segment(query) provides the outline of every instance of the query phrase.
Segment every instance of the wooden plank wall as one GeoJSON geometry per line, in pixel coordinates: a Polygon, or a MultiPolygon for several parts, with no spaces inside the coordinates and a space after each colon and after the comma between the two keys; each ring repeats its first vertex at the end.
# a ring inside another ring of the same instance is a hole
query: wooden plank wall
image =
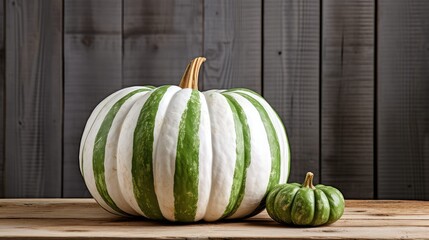
{"type": "Polygon", "coordinates": [[[200,78],[200,89],[246,87],[261,93],[271,103],[285,123],[292,149],[291,181],[301,181],[306,171],[314,171],[317,181],[339,187],[347,198],[390,198],[429,199],[429,177],[425,174],[429,169],[429,82],[428,57],[429,27],[429,1],[373,0],[209,0],[76,0],[48,1],[1,0],[0,5],[0,197],[89,197],[78,168],[78,154],[80,139],[86,120],[96,104],[109,94],[120,88],[133,85],[177,84],[189,60],[202,54],[208,58],[200,78]]]}
{"type": "Polygon", "coordinates": [[[122,87],[122,5],[120,1],[114,0],[65,0],[65,7],[64,42],[65,46],[64,59],[64,133],[64,184],[63,197],[89,196],[79,170],[78,157],[80,140],[86,121],[98,102],[113,92],[122,87]]]}
{"type": "Polygon", "coordinates": [[[204,66],[204,72],[203,89],[223,89],[237,87],[245,87],[261,93],[262,89],[261,83],[262,65],[261,66],[262,56],[261,44],[262,38],[262,4],[261,0],[219,0],[215,1],[204,1],[204,56],[208,59],[204,66]]]}
{"type": "Polygon", "coordinates": [[[321,62],[322,66],[321,93],[321,174],[323,183],[338,186],[345,195],[355,198],[370,198],[374,196],[373,191],[374,153],[373,149],[374,139],[373,129],[374,125],[374,29],[375,17],[374,13],[375,2],[371,0],[323,0],[322,13],[322,39],[321,43],[322,51],[321,62]]]}
{"type": "Polygon", "coordinates": [[[429,1],[420,0],[411,2],[407,1],[399,1],[379,0],[378,43],[378,89],[377,93],[378,111],[378,121],[377,125],[378,139],[378,198],[429,199],[429,65],[429,1]]]}
{"type": "Polygon", "coordinates": [[[263,67],[264,73],[263,77],[264,95],[268,102],[276,109],[286,126],[292,153],[291,173],[290,181],[302,181],[307,171],[316,173],[315,180],[319,183],[320,175],[319,161],[320,149],[319,105],[320,55],[320,0],[293,0],[289,1],[277,0],[265,1],[264,10],[264,63],[263,67]]]}
{"type": "Polygon", "coordinates": [[[62,124],[63,111],[62,100],[63,85],[62,80],[62,17],[63,6],[61,1],[49,0],[26,1],[22,0],[6,0],[5,6],[6,34],[6,79],[5,83],[6,99],[4,112],[5,120],[5,169],[4,173],[5,197],[60,197],[62,185],[62,124]]]}
{"type": "Polygon", "coordinates": [[[135,0],[124,0],[123,11],[123,82],[123,86],[142,85],[157,85],[172,84],[177,85],[187,65],[192,58],[202,55],[203,27],[203,9],[202,0],[184,0],[180,1],[168,0],[149,0],[145,1],[135,0]]]}
{"type": "Polygon", "coordinates": [[[5,131],[4,127],[5,103],[5,43],[4,38],[5,34],[5,13],[4,9],[5,5],[5,0],[1,0],[0,3],[0,197],[4,196],[4,190],[5,184],[3,184],[4,174],[5,161],[4,154],[4,135],[5,131]]]}

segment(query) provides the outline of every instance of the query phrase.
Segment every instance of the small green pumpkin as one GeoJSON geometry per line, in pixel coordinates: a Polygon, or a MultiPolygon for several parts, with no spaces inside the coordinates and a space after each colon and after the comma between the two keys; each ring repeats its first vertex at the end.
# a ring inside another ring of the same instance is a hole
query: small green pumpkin
{"type": "Polygon", "coordinates": [[[334,187],[318,184],[320,185],[313,186],[313,173],[308,172],[303,185],[296,183],[278,185],[271,190],[268,195],[266,201],[266,209],[271,218],[280,223],[289,225],[304,226],[319,226],[333,223],[339,219],[343,215],[345,205],[344,198],[340,191],[334,187]]]}

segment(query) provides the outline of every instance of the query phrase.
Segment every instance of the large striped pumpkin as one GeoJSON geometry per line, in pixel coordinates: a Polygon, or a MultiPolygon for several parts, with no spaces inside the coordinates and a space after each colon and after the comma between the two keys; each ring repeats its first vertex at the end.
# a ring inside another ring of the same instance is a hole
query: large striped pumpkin
{"type": "Polygon", "coordinates": [[[225,218],[244,218],[259,212],[264,208],[264,199],[268,191],[277,184],[286,182],[289,172],[290,150],[285,130],[281,121],[275,112],[261,96],[247,89],[213,90],[199,93],[197,84],[199,68],[206,58],[195,58],[188,66],[179,87],[173,86],[150,87],[146,86],[129,87],[115,92],[102,101],[94,110],[88,120],[82,137],[80,149],[80,168],[86,184],[91,194],[103,208],[110,212],[122,215],[140,215],[150,219],[189,222],[204,220],[213,221],[225,218]]]}

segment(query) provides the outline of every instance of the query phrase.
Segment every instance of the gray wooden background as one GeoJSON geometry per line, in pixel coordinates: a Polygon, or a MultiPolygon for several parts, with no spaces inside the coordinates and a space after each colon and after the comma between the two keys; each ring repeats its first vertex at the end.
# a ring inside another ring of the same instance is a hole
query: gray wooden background
{"type": "Polygon", "coordinates": [[[281,116],[287,128],[292,148],[292,162],[291,181],[301,181],[306,171],[315,171],[317,181],[339,187],[348,198],[411,199],[429,199],[429,1],[383,0],[124,0],[0,0],[0,197],[80,197],[89,196],[78,170],[78,146],[85,122],[94,106],[110,93],[130,85],[149,85],[177,84],[189,60],[200,55],[207,57],[201,80],[200,89],[244,87],[252,89],[264,95],[281,116]]]}

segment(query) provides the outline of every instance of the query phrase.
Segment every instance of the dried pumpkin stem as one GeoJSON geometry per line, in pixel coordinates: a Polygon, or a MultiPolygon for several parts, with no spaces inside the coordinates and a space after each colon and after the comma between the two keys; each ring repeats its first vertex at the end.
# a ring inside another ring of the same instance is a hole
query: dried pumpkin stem
{"type": "Polygon", "coordinates": [[[310,189],[315,189],[314,185],[313,184],[313,180],[314,174],[311,172],[307,172],[305,180],[303,184],[302,185],[303,187],[312,188],[310,189]]]}
{"type": "Polygon", "coordinates": [[[194,59],[188,64],[188,65],[183,76],[179,85],[179,87],[184,88],[191,88],[197,90],[198,90],[198,80],[199,72],[203,62],[207,59],[203,57],[198,57],[194,59]]]}

